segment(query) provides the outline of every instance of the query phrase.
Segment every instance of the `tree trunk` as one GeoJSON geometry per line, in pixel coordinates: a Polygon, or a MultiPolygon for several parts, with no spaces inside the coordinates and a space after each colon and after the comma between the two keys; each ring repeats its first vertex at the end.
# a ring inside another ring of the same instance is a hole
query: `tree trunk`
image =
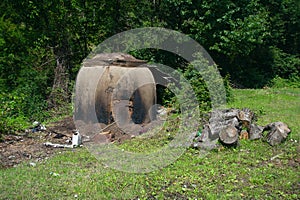
{"type": "Polygon", "coordinates": [[[69,100],[68,88],[69,80],[68,74],[66,70],[66,68],[64,64],[64,61],[59,61],[59,59],[57,59],[57,65],[55,69],[55,75],[53,84],[51,92],[48,99],[48,107],[50,108],[54,108],[59,107],[66,104],[69,100]]]}

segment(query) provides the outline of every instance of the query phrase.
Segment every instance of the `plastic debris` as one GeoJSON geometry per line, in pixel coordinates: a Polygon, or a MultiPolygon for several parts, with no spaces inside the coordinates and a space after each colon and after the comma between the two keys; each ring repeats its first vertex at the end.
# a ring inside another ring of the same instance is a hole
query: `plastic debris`
{"type": "Polygon", "coordinates": [[[60,148],[73,148],[74,146],[73,145],[63,144],[57,144],[49,142],[47,142],[43,144],[47,147],[60,148]]]}
{"type": "Polygon", "coordinates": [[[32,134],[33,133],[41,131],[46,131],[47,130],[45,126],[39,122],[38,121],[34,121],[32,125],[33,126],[32,130],[32,134]]]}
{"type": "Polygon", "coordinates": [[[201,136],[202,134],[202,132],[201,131],[197,131],[196,136],[197,137],[201,136]]]}
{"type": "Polygon", "coordinates": [[[72,146],[75,147],[76,147],[82,144],[82,138],[78,130],[75,130],[73,135],[72,138],[72,146]]]}
{"type": "Polygon", "coordinates": [[[55,177],[60,176],[60,174],[54,172],[50,172],[49,174],[55,177]]]}
{"type": "Polygon", "coordinates": [[[17,156],[12,155],[7,158],[10,159],[10,160],[15,158],[17,156]]]}

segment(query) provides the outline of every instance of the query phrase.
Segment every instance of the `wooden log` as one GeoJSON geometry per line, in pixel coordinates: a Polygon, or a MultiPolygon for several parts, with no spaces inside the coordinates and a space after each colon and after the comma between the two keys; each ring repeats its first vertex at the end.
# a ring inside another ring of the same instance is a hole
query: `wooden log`
{"type": "Polygon", "coordinates": [[[248,131],[244,130],[243,130],[240,132],[239,139],[246,139],[244,140],[249,139],[249,135],[248,131]]]}
{"type": "Polygon", "coordinates": [[[272,146],[277,145],[281,143],[286,139],[288,135],[291,131],[285,123],[281,122],[275,122],[270,124],[269,124],[266,126],[265,126],[264,130],[269,130],[269,131],[266,137],[268,143],[272,146]]]}
{"type": "Polygon", "coordinates": [[[260,139],[262,137],[262,133],[264,128],[255,124],[251,124],[250,126],[249,135],[249,139],[251,140],[260,139]]]}
{"type": "Polygon", "coordinates": [[[245,108],[241,110],[240,110],[238,114],[238,119],[242,122],[244,127],[249,128],[250,124],[251,124],[254,117],[254,113],[249,109],[245,108]]]}
{"type": "Polygon", "coordinates": [[[230,125],[229,125],[225,127],[221,130],[219,137],[221,142],[223,142],[225,144],[230,144],[228,145],[235,144],[236,144],[238,140],[238,131],[234,126],[230,125]]]}
{"type": "Polygon", "coordinates": [[[111,131],[107,131],[105,132],[100,132],[99,134],[103,135],[107,135],[110,134],[111,131]]]}

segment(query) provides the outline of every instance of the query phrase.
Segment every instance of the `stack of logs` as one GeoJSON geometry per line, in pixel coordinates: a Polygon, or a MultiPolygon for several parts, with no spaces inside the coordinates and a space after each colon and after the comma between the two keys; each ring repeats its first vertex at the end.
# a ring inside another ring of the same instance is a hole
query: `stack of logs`
{"type": "Polygon", "coordinates": [[[271,123],[265,126],[260,126],[255,124],[255,114],[249,109],[246,108],[242,109],[232,109],[216,110],[210,113],[210,117],[208,122],[203,127],[202,133],[197,135],[200,135],[195,138],[195,142],[193,143],[193,147],[208,149],[212,149],[216,147],[219,140],[223,145],[236,146],[240,139],[248,139],[252,140],[264,138],[269,144],[273,146],[279,144],[285,140],[291,131],[285,123],[281,122],[277,122],[271,123]],[[263,135],[264,131],[268,131],[266,135],[263,135]]]}

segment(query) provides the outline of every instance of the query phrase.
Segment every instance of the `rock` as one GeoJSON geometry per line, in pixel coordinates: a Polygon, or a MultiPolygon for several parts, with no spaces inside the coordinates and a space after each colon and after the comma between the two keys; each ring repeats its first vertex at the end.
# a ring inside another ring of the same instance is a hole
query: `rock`
{"type": "Polygon", "coordinates": [[[270,124],[269,123],[266,127],[265,125],[264,131],[269,131],[266,136],[267,142],[272,146],[273,146],[277,145],[281,143],[286,139],[288,135],[291,131],[285,123],[281,122],[275,122],[270,124]]]}
{"type": "Polygon", "coordinates": [[[203,126],[203,128],[202,132],[200,136],[197,140],[200,142],[205,142],[211,140],[209,141],[216,140],[218,137],[212,135],[211,129],[209,125],[207,124],[203,126]]]}
{"type": "Polygon", "coordinates": [[[208,125],[208,136],[209,140],[215,140],[219,138],[219,135],[224,126],[224,124],[222,123],[220,123],[216,122],[218,123],[213,123],[208,125]]]}
{"type": "Polygon", "coordinates": [[[240,124],[238,119],[237,116],[239,112],[239,110],[237,109],[226,109],[224,110],[216,110],[211,113],[211,117],[209,120],[209,124],[212,134],[214,137],[218,137],[223,128],[229,126],[227,125],[232,125],[236,127],[237,128],[239,128],[240,124]]]}
{"type": "Polygon", "coordinates": [[[211,150],[217,148],[218,146],[217,142],[219,141],[217,140],[212,140],[214,141],[209,141],[201,142],[193,143],[192,147],[194,148],[198,148],[207,150],[211,150]]]}

